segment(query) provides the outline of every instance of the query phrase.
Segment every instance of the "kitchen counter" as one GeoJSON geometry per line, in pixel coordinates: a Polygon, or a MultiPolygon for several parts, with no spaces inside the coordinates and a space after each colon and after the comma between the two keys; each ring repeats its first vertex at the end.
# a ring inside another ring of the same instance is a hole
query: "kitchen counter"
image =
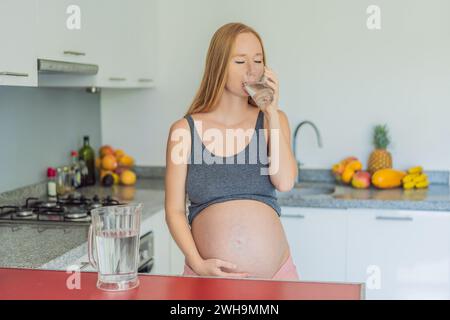
{"type": "Polygon", "coordinates": [[[303,182],[299,184],[305,188],[335,188],[334,192],[330,194],[301,196],[298,189],[294,189],[288,192],[282,193],[277,192],[279,203],[282,206],[343,209],[352,208],[366,208],[375,209],[398,210],[450,211],[450,190],[449,185],[443,184],[431,184],[428,189],[422,189],[404,190],[401,188],[383,190],[372,187],[368,189],[356,189],[349,186],[332,183],[320,182],[303,182]]]}
{"type": "Polygon", "coordinates": [[[72,284],[77,283],[72,279],[77,275],[60,271],[52,271],[17,269],[9,269],[1,268],[0,273],[0,300],[19,299],[34,299],[77,300],[81,299],[100,300],[128,299],[145,300],[280,300],[323,299],[358,300],[363,298],[364,284],[281,281],[250,279],[233,279],[209,277],[204,277],[145,275],[139,275],[140,286],[132,290],[120,292],[106,292],[96,288],[97,273],[89,272],[81,272],[79,280],[80,289],[68,289],[67,283],[72,284]]]}
{"type": "MultiPolygon", "coordinates": [[[[86,245],[88,226],[32,225],[0,223],[0,267],[17,267],[62,270],[66,268],[67,264],[87,254],[86,245]]],[[[348,186],[338,185],[328,182],[302,182],[301,187],[335,187],[335,191],[328,195],[319,195],[299,196],[297,188],[285,193],[276,192],[281,206],[341,209],[352,208],[364,208],[398,210],[450,211],[450,193],[449,186],[444,184],[433,184],[427,189],[406,191],[399,188],[390,190],[380,190],[372,188],[363,190],[354,189],[348,186]]],[[[108,188],[97,185],[77,190],[82,194],[91,197],[96,194],[102,197],[109,195],[114,197],[123,202],[144,202],[143,221],[164,208],[164,180],[160,178],[154,179],[146,179],[142,178],[137,181],[136,185],[131,187],[115,186],[108,188]]]]}
{"type": "MultiPolygon", "coordinates": [[[[67,264],[79,258],[87,253],[86,246],[89,225],[59,223],[31,224],[0,222],[0,267],[65,269],[67,264]]],[[[101,197],[112,196],[121,202],[142,202],[144,206],[142,217],[142,222],[164,207],[164,193],[161,179],[139,179],[134,187],[116,186],[108,188],[97,185],[78,189],[77,192],[90,197],[96,194],[101,197]]]]}
{"type": "Polygon", "coordinates": [[[86,241],[88,227],[84,226],[75,226],[31,224],[9,224],[1,222],[0,225],[0,267],[13,267],[36,268],[56,258],[81,245],[86,241]]]}

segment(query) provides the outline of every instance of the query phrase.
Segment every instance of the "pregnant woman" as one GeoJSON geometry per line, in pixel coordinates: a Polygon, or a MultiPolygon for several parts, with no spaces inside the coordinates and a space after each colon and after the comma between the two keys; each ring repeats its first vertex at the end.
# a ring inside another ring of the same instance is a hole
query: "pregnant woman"
{"type": "Polygon", "coordinates": [[[205,70],[200,87],[185,117],[171,126],[167,143],[165,189],[165,203],[166,221],[173,238],[185,256],[184,275],[270,279],[277,280],[300,280],[292,260],[288,243],[279,217],[281,213],[275,190],[285,192],[291,190],[297,175],[297,166],[290,145],[290,130],[286,114],[278,109],[278,81],[276,76],[266,65],[266,59],[261,38],[251,27],[238,23],[230,23],[220,28],[212,38],[207,56],[205,70]],[[244,88],[244,83],[249,75],[259,78],[264,75],[274,94],[272,104],[259,108],[244,88]],[[186,215],[186,192],[190,200],[188,217],[186,215]]]}

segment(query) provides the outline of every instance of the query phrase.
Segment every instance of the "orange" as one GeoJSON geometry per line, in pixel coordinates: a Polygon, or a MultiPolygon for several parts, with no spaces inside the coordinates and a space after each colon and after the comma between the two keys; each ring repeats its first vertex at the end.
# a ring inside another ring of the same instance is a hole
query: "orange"
{"type": "Polygon", "coordinates": [[[111,146],[107,145],[105,145],[101,147],[99,151],[100,157],[102,158],[107,155],[110,154],[114,155],[114,150],[111,146]]]}
{"type": "Polygon", "coordinates": [[[111,170],[111,171],[116,169],[118,165],[117,161],[114,155],[110,154],[106,154],[102,159],[102,168],[105,170],[111,170]]]}
{"type": "Polygon", "coordinates": [[[125,152],[124,151],[120,149],[116,149],[114,152],[114,154],[118,160],[123,156],[125,155],[125,152]]]}
{"type": "Polygon", "coordinates": [[[131,156],[127,155],[123,155],[119,160],[119,165],[125,167],[132,167],[134,164],[134,160],[131,156]]]}
{"type": "Polygon", "coordinates": [[[134,185],[136,181],[136,174],[132,171],[130,170],[126,170],[122,172],[120,176],[120,180],[123,185],[134,185]]]}

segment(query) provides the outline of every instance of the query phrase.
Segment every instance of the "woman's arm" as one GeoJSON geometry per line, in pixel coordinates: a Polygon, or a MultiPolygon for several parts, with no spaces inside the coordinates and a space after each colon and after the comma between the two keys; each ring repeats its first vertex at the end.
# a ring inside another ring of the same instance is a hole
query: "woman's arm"
{"type": "Polygon", "coordinates": [[[283,111],[279,110],[278,102],[279,98],[279,83],[277,75],[271,69],[265,66],[265,75],[268,79],[267,84],[274,90],[274,98],[271,104],[263,109],[267,122],[267,126],[269,130],[268,140],[269,146],[269,154],[270,158],[269,169],[270,180],[277,190],[281,192],[286,192],[292,189],[295,183],[298,173],[297,163],[294,156],[291,148],[289,123],[287,117],[283,111]]]}
{"type": "Polygon", "coordinates": [[[265,112],[268,123],[269,135],[269,153],[270,157],[269,172],[271,181],[278,191],[283,192],[287,192],[293,188],[298,172],[297,163],[293,154],[291,146],[289,122],[284,112],[279,110],[265,112]]]}
{"type": "Polygon", "coordinates": [[[195,245],[186,215],[186,195],[185,184],[187,173],[187,156],[185,152],[181,154],[176,150],[185,150],[189,151],[190,139],[189,131],[186,120],[179,120],[172,125],[167,143],[166,158],[165,193],[165,219],[171,234],[174,240],[186,258],[187,262],[191,268],[200,263],[202,259],[195,245]]]}

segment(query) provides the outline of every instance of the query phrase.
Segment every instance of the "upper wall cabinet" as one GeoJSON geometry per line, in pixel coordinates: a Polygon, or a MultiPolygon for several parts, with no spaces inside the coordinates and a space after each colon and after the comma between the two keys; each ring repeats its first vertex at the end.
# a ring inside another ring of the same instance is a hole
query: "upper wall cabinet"
{"type": "MultiPolygon", "coordinates": [[[[98,37],[98,31],[101,20],[100,12],[106,8],[101,8],[96,1],[82,0],[38,0],[37,17],[37,28],[38,32],[37,55],[39,59],[46,59],[71,62],[95,64],[101,66],[101,58],[95,55],[95,37],[98,37]]],[[[96,75],[43,74],[39,74],[39,86],[66,87],[76,87],[93,86],[96,82],[96,75]]]]}
{"type": "Polygon", "coordinates": [[[38,11],[37,20],[39,36],[38,49],[38,57],[48,59],[88,63],[93,62],[93,51],[91,38],[95,35],[97,26],[100,22],[96,16],[96,11],[101,9],[96,7],[97,1],[81,0],[38,0],[38,11]]]}
{"type": "Polygon", "coordinates": [[[156,74],[156,64],[157,58],[156,53],[157,33],[157,29],[156,1],[152,0],[133,0],[138,3],[134,7],[143,8],[135,13],[135,19],[131,25],[133,29],[134,38],[131,39],[133,46],[130,45],[133,64],[131,66],[133,75],[132,82],[133,86],[144,87],[153,87],[156,74]]]}
{"type": "Polygon", "coordinates": [[[100,70],[96,76],[43,75],[39,77],[39,85],[58,86],[94,86],[114,88],[130,88],[149,87],[153,86],[155,64],[156,6],[156,0],[98,0],[94,1],[86,0],[38,0],[38,29],[39,33],[38,58],[97,64],[100,70]]]}
{"type": "Polygon", "coordinates": [[[0,50],[0,85],[15,86],[37,86],[37,61],[35,47],[35,33],[36,1],[30,0],[2,0],[0,3],[0,37],[1,41],[0,50]]]}
{"type": "Polygon", "coordinates": [[[154,83],[155,72],[156,24],[156,0],[132,0],[125,2],[121,0],[99,0],[100,7],[105,8],[101,13],[99,28],[94,45],[96,59],[102,61],[96,84],[101,87],[113,88],[142,87],[152,87],[154,83]]]}
{"type": "Polygon", "coordinates": [[[116,88],[145,88],[154,86],[156,51],[156,0],[70,0],[0,0],[0,85],[10,85],[64,87],[75,87],[94,86],[116,88]],[[44,59],[80,63],[96,64],[99,68],[98,75],[48,74],[40,73],[38,78],[37,59],[44,59]]]}

